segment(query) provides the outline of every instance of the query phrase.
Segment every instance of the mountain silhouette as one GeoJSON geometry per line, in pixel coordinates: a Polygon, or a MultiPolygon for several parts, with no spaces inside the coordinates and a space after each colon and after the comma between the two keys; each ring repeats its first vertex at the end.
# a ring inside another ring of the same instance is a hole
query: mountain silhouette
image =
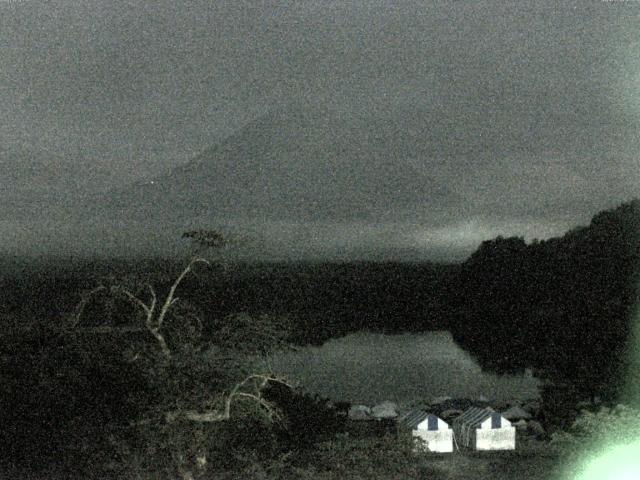
{"type": "Polygon", "coordinates": [[[150,181],[140,182],[104,197],[104,203],[98,202],[97,208],[107,212],[142,218],[167,218],[204,217],[220,219],[250,219],[300,221],[393,221],[416,218],[425,206],[440,208],[459,202],[458,197],[430,174],[435,168],[426,117],[415,111],[408,114],[399,111],[386,117],[342,113],[325,109],[295,105],[272,111],[250,123],[236,133],[204,151],[190,162],[150,181]]]}

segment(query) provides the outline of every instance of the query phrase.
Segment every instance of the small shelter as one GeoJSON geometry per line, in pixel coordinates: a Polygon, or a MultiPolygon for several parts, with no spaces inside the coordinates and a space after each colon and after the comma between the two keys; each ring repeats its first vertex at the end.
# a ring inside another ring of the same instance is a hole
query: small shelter
{"type": "Polygon", "coordinates": [[[471,407],[453,421],[453,427],[456,440],[458,444],[476,450],[515,450],[516,428],[505,418],[499,413],[490,408],[471,407]]]}
{"type": "Polygon", "coordinates": [[[535,416],[539,414],[541,409],[541,404],[539,400],[537,399],[531,399],[526,401],[525,401],[523,405],[522,406],[523,410],[524,410],[533,416],[535,416]]]}
{"type": "Polygon", "coordinates": [[[431,410],[436,414],[442,418],[444,418],[444,412],[449,411],[453,411],[457,410],[461,413],[475,404],[470,399],[464,398],[451,399],[445,400],[436,405],[432,405],[431,410]]]}
{"type": "Polygon", "coordinates": [[[434,452],[453,452],[453,431],[449,425],[441,419],[435,415],[421,410],[413,410],[404,415],[400,419],[400,424],[411,430],[412,436],[421,438],[425,443],[427,451],[434,452]]]}
{"type": "Polygon", "coordinates": [[[348,418],[352,420],[371,420],[371,410],[368,406],[362,405],[352,405],[348,412],[348,418]]]}
{"type": "Polygon", "coordinates": [[[512,422],[516,422],[522,420],[530,420],[532,417],[532,415],[519,406],[515,405],[502,412],[502,416],[512,422]]]}
{"type": "Polygon", "coordinates": [[[445,421],[450,422],[463,413],[463,411],[458,409],[449,409],[439,413],[439,416],[445,420],[445,421]]]}
{"type": "Polygon", "coordinates": [[[516,429],[516,431],[522,432],[526,432],[527,428],[527,421],[523,419],[520,419],[520,420],[511,423],[516,429]]]}
{"type": "Polygon", "coordinates": [[[371,408],[371,417],[381,420],[382,419],[390,419],[398,417],[397,409],[397,405],[394,403],[389,401],[385,401],[371,408]]]}

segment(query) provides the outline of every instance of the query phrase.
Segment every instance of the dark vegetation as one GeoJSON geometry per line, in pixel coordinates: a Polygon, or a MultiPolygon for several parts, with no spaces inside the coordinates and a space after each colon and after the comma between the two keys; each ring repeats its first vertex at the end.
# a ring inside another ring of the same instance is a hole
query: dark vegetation
{"type": "Polygon", "coordinates": [[[227,420],[214,422],[166,421],[166,411],[211,411],[233,388],[258,369],[253,360],[288,345],[319,344],[330,338],[365,329],[386,332],[450,330],[459,344],[474,355],[482,366],[502,373],[532,367],[549,382],[544,397],[547,423],[567,426],[576,400],[590,396],[617,399],[627,370],[625,350],[636,293],[640,247],[640,202],[635,201],[595,216],[590,226],[576,229],[560,238],[526,244],[521,238],[499,238],[485,242],[463,265],[407,264],[241,264],[202,266],[185,277],[165,326],[170,356],[162,355],[150,333],[142,328],[142,310],[112,287],[128,284],[139,297],[150,298],[138,280],[148,281],[163,298],[184,266],[184,262],[156,259],[87,261],[70,259],[39,261],[2,259],[0,357],[0,445],[4,467],[46,471],[56,466],[64,478],[133,478],[142,472],[158,474],[139,478],[213,478],[236,478],[240,471],[247,478],[346,478],[359,468],[352,461],[360,457],[364,465],[355,478],[387,478],[394,475],[439,478],[430,465],[416,459],[406,441],[392,440],[383,431],[369,439],[352,439],[344,420],[326,399],[305,395],[273,378],[245,383],[247,395],[227,420]],[[82,294],[100,284],[107,286],[88,301],[80,322],[71,321],[82,294]],[[206,458],[207,469],[197,470],[199,458],[206,458]]]}
{"type": "MultiPolygon", "coordinates": [[[[200,309],[207,319],[221,318],[229,314],[247,312],[253,315],[268,314],[288,316],[297,320],[292,339],[297,344],[320,344],[328,339],[363,329],[391,332],[438,330],[449,328],[442,318],[448,308],[443,297],[444,287],[459,270],[456,265],[381,263],[329,263],[312,264],[300,263],[246,264],[230,264],[225,268],[215,267],[205,275],[186,278],[181,287],[181,296],[185,296],[200,309]]],[[[79,299],[79,292],[94,285],[97,278],[108,276],[117,277],[134,272],[164,283],[165,289],[183,267],[183,261],[151,258],[142,260],[119,260],[89,261],[61,259],[46,265],[5,261],[0,287],[5,292],[4,313],[6,317],[30,319],[39,318],[54,322],[74,308],[79,299]]],[[[109,321],[118,321],[113,314],[109,321]]],[[[102,317],[93,322],[104,322],[102,317]]]]}
{"type": "Polygon", "coordinates": [[[457,343],[474,354],[483,367],[502,372],[534,367],[542,377],[554,380],[558,395],[615,399],[620,395],[627,372],[627,343],[631,330],[639,277],[640,255],[640,202],[636,200],[612,210],[596,214],[588,227],[577,228],[558,238],[526,244],[521,238],[499,238],[484,242],[464,264],[450,288],[448,297],[452,308],[449,325],[457,343]]]}

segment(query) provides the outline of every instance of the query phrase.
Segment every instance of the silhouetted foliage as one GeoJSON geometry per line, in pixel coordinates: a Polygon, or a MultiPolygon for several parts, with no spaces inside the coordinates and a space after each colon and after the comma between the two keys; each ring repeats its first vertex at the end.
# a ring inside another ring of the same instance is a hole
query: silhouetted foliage
{"type": "Polygon", "coordinates": [[[329,440],[337,433],[346,431],[345,417],[340,417],[329,399],[314,394],[302,393],[284,385],[273,383],[265,393],[266,397],[277,405],[282,412],[284,421],[279,427],[277,431],[283,446],[285,450],[293,449],[308,448],[319,442],[329,440]]]}
{"type": "Polygon", "coordinates": [[[625,373],[623,364],[637,284],[640,255],[640,201],[634,200],[615,209],[597,214],[588,227],[574,229],[562,237],[526,244],[522,238],[499,238],[484,242],[464,264],[456,280],[450,284],[448,297],[452,306],[450,324],[455,340],[464,348],[473,353],[483,366],[501,372],[533,367],[556,380],[571,382],[577,396],[603,395],[610,398],[617,394],[625,373]]]}

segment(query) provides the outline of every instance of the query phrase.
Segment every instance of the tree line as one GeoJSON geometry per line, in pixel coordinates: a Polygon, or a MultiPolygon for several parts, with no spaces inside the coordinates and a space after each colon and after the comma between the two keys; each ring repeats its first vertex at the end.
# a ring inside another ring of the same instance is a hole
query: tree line
{"type": "Polygon", "coordinates": [[[633,323],[637,294],[640,253],[640,201],[634,200],[616,208],[598,213],[588,226],[573,229],[561,237],[527,244],[521,237],[497,238],[485,242],[464,262],[454,280],[450,282],[445,293],[449,306],[448,324],[457,342],[476,357],[483,367],[500,372],[515,371],[532,366],[544,377],[571,384],[580,395],[614,398],[618,396],[628,374],[629,337],[633,323]]]}

